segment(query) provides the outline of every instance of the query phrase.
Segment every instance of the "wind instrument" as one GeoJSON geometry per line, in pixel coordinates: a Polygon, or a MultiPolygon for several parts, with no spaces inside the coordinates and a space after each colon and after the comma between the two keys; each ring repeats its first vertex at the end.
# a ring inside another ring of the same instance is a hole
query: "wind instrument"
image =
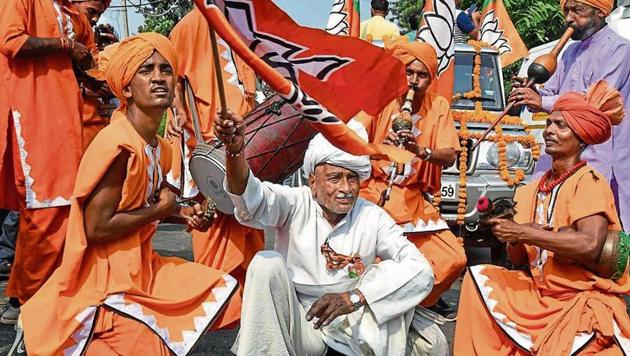
{"type": "MultiPolygon", "coordinates": [[[[574,31],[573,27],[568,27],[558,42],[554,47],[550,53],[542,55],[535,60],[528,68],[528,78],[523,88],[530,88],[535,84],[541,84],[546,82],[554,73],[557,67],[558,56],[567,43],[574,31]]],[[[484,131],[484,132],[471,148],[472,152],[481,143],[496,126],[511,109],[514,105],[514,101],[507,104],[507,107],[499,115],[489,128],[484,131]]]]}
{"type": "MultiPolygon", "coordinates": [[[[400,116],[394,119],[392,123],[392,129],[394,132],[398,132],[402,130],[411,130],[413,126],[413,123],[411,119],[412,104],[416,89],[415,86],[411,86],[404,100],[401,110],[400,116]]],[[[382,192],[378,202],[379,207],[383,207],[390,197],[391,191],[397,172],[397,162],[392,162],[389,169],[390,175],[387,189],[382,192]]],[[[400,141],[399,148],[403,148],[405,143],[400,141]]]]}

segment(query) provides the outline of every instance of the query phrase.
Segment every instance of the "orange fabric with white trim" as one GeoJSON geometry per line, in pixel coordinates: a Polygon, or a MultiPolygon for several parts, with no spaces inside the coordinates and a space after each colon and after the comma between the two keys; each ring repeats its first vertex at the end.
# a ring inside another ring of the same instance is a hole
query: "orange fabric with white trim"
{"type": "Polygon", "coordinates": [[[110,125],[99,133],[84,155],[77,178],[68,225],[68,231],[62,264],[38,292],[21,310],[28,355],[57,355],[76,347],[82,348],[94,325],[98,308],[106,304],[109,308],[134,318],[155,321],[145,323],[143,327],[150,327],[172,347],[182,344],[192,346],[190,340],[197,328],[214,320],[213,329],[232,323],[240,317],[240,297],[236,294],[237,286],[236,281],[222,272],[174,257],[162,257],[153,250],[152,240],[157,224],[151,223],[110,240],[96,243],[87,241],[84,224],[84,209],[85,203],[117,157],[124,152],[128,154],[127,170],[117,211],[133,211],[148,206],[170,166],[169,144],[157,136],[158,146],[153,148],[146,143],[122,112],[115,111],[110,125]],[[158,331],[168,329],[168,334],[158,331]]]}
{"type": "MultiPolygon", "coordinates": [[[[421,160],[416,157],[409,163],[413,172],[404,180],[393,184],[389,199],[383,207],[399,225],[411,224],[415,226],[420,222],[427,225],[437,223],[441,218],[439,213],[424,197],[425,192],[436,193],[441,185],[442,166],[421,160]]],[[[436,303],[440,295],[451,286],[466,266],[466,257],[463,247],[449,229],[444,231],[409,234],[408,238],[428,259],[434,271],[435,283],[432,291],[421,304],[424,306],[430,306],[436,303]]],[[[460,150],[459,140],[448,101],[442,97],[432,93],[426,93],[419,113],[420,117],[415,124],[415,128],[421,133],[415,138],[419,147],[428,147],[433,150],[450,148],[460,150]]],[[[400,103],[396,100],[387,106],[379,116],[371,117],[362,113],[357,118],[367,129],[370,142],[381,143],[387,137],[393,120],[400,112],[400,103]]],[[[387,189],[389,177],[386,171],[392,164],[388,160],[372,160],[372,177],[361,184],[360,197],[375,203],[379,201],[381,193],[387,189]]]]}
{"type": "MultiPolygon", "coordinates": [[[[615,281],[599,277],[577,263],[552,252],[530,245],[525,245],[529,264],[529,273],[509,270],[495,266],[486,266],[477,275],[477,288],[465,280],[460,301],[474,300],[476,305],[481,297],[479,291],[489,299],[482,313],[477,307],[471,308],[460,305],[454,344],[454,353],[460,355],[513,355],[515,337],[508,338],[499,327],[498,320],[511,331],[520,335],[519,341],[529,340],[532,355],[570,355],[574,339],[578,333],[595,333],[598,338],[607,338],[614,345],[612,338],[615,332],[613,325],[615,320],[623,337],[630,338],[630,321],[622,295],[630,294],[630,276],[627,269],[621,278],[615,281]]],[[[569,177],[560,187],[555,200],[551,202],[551,194],[546,194],[539,213],[540,200],[537,190],[539,179],[517,189],[515,195],[516,209],[515,222],[522,224],[535,223],[546,226],[548,210],[553,209],[551,224],[554,232],[565,226],[575,226],[578,220],[599,214],[607,219],[609,230],[621,230],[613,194],[605,178],[587,164],[569,177]]]]}
{"type": "MultiPolygon", "coordinates": [[[[27,208],[44,208],[52,206],[67,206],[71,196],[76,173],[83,150],[81,124],[81,93],[73,70],[71,58],[67,53],[60,52],[37,56],[17,56],[29,37],[54,38],[74,34],[74,40],[85,45],[92,53],[96,50],[93,33],[86,17],[81,15],[73,4],[68,1],[62,1],[62,13],[70,20],[62,32],[57,21],[58,14],[53,5],[53,1],[27,1],[5,0],[0,2],[0,17],[2,21],[0,28],[0,51],[7,61],[3,79],[7,92],[11,94],[8,103],[13,115],[8,120],[14,121],[20,144],[14,169],[25,172],[26,179],[9,184],[20,184],[27,195],[19,197],[27,208]],[[55,139],[50,139],[51,133],[55,133],[55,139]],[[70,27],[73,33],[67,32],[70,27]]],[[[0,140],[6,142],[5,132],[1,132],[0,140]]]]}

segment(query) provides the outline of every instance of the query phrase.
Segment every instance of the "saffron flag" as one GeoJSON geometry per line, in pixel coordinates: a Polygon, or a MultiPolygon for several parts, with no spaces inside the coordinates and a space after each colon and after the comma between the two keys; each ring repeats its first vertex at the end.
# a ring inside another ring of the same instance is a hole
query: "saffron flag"
{"type": "Polygon", "coordinates": [[[514,26],[502,0],[485,0],[482,9],[482,21],[481,28],[479,32],[479,39],[498,49],[500,56],[501,65],[504,67],[513,63],[518,60],[527,56],[529,52],[514,26]]]}
{"type": "Polygon", "coordinates": [[[361,110],[375,116],[390,102],[408,91],[404,67],[401,62],[381,49],[359,39],[329,34],[322,30],[299,26],[270,0],[194,0],[210,25],[247,64],[278,94],[303,114],[315,128],[340,149],[355,155],[385,156],[397,161],[411,160],[411,154],[391,146],[368,144],[344,124],[361,110]]]}
{"type": "Polygon", "coordinates": [[[334,0],[332,6],[327,25],[325,30],[330,34],[354,37],[360,37],[360,9],[359,0],[334,0]]]}
{"type": "Polygon", "coordinates": [[[455,5],[454,0],[427,0],[424,5],[421,25],[417,35],[418,40],[423,41],[432,45],[436,51],[438,60],[438,78],[430,86],[428,90],[435,92],[445,98],[450,102],[453,96],[454,74],[454,37],[455,15],[455,5]]]}

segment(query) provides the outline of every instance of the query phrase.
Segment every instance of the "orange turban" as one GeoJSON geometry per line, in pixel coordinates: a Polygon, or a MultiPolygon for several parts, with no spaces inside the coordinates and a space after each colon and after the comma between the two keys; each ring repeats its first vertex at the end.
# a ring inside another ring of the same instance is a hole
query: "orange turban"
{"type": "Polygon", "coordinates": [[[586,94],[571,92],[561,95],[553,107],[552,112],[560,112],[570,128],[583,142],[590,145],[602,143],[610,138],[612,130],[612,125],[616,125],[620,123],[624,115],[623,108],[623,100],[620,93],[616,89],[612,88],[604,81],[600,80],[589,88],[586,94]]]}
{"type": "Polygon", "coordinates": [[[176,52],[169,39],[157,33],[151,32],[137,34],[128,38],[119,43],[118,47],[112,55],[106,70],[106,77],[107,83],[111,91],[121,102],[119,110],[124,112],[128,103],[123,95],[123,89],[127,87],[141,65],[153,55],[154,51],[158,52],[168,61],[172,68],[174,76],[178,76],[177,70],[178,66],[176,52]]]}
{"type": "Polygon", "coordinates": [[[418,60],[426,66],[429,72],[431,80],[434,80],[437,74],[438,66],[437,54],[434,48],[430,45],[424,42],[418,41],[409,42],[406,37],[401,37],[385,44],[385,48],[406,65],[407,65],[415,60],[418,60]]]}
{"type": "MultiPolygon", "coordinates": [[[[602,11],[604,14],[609,15],[611,12],[613,8],[613,0],[576,0],[576,1],[590,6],[598,9],[602,11]]],[[[561,8],[564,8],[564,6],[567,1],[568,0],[561,0],[560,2],[561,8]]]]}

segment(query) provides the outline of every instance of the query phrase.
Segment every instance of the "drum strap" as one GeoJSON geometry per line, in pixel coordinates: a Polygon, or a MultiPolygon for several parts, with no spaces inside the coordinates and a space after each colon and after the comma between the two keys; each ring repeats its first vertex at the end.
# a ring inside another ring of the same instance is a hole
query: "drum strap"
{"type": "Polygon", "coordinates": [[[205,143],[202,135],[199,121],[198,112],[197,106],[194,97],[194,93],[189,81],[185,76],[183,81],[185,89],[186,95],[187,105],[192,117],[195,137],[198,145],[200,143],[205,143]]]}

